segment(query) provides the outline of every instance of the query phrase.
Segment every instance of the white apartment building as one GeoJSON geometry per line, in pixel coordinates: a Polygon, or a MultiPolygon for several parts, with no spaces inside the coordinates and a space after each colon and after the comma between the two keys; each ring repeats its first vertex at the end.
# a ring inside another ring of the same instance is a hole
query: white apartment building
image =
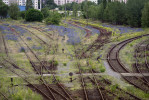
{"type": "MultiPolygon", "coordinates": [[[[17,0],[18,4],[18,5],[22,6],[26,6],[26,1],[28,0],[17,0]]],[[[34,8],[37,9],[38,9],[38,0],[32,0],[34,8]]]]}
{"type": "Polygon", "coordinates": [[[7,5],[9,5],[9,0],[3,0],[3,2],[7,5]]]}
{"type": "Polygon", "coordinates": [[[76,0],[55,0],[53,1],[58,5],[64,5],[65,4],[65,1],[67,2],[66,3],[71,3],[75,1],[76,0]]]}
{"type": "Polygon", "coordinates": [[[97,4],[98,2],[98,0],[87,0],[93,2],[97,4]]]}
{"type": "MultiPolygon", "coordinates": [[[[26,6],[26,1],[28,0],[3,0],[4,3],[8,5],[10,5],[12,3],[16,3],[20,6],[26,6]]],[[[33,4],[33,7],[36,9],[38,9],[38,0],[32,0],[33,4]]]]}
{"type": "Polygon", "coordinates": [[[116,1],[125,2],[126,4],[127,0],[110,0],[112,1],[116,1]]]}
{"type": "MultiPolygon", "coordinates": [[[[54,2],[58,5],[64,5],[65,4],[65,0],[54,0],[54,2]]],[[[86,0],[67,0],[66,1],[66,3],[73,3],[71,2],[81,3],[86,0]]],[[[87,0],[88,1],[95,2],[97,5],[98,1],[99,0],[87,0]]]]}

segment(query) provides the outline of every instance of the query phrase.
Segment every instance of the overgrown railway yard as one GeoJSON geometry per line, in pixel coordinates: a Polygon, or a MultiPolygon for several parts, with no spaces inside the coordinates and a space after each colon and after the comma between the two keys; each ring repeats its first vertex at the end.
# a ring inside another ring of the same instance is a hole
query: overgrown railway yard
{"type": "Polygon", "coordinates": [[[70,19],[62,22],[59,26],[53,25],[46,25],[42,23],[36,22],[28,23],[30,22],[26,22],[7,20],[1,20],[0,23],[0,100],[23,100],[45,100],[120,100],[148,100],[149,96],[149,29],[133,28],[128,27],[124,26],[118,26],[100,23],[97,23],[88,21],[88,25],[84,19],[83,21],[79,20],[70,19]]]}

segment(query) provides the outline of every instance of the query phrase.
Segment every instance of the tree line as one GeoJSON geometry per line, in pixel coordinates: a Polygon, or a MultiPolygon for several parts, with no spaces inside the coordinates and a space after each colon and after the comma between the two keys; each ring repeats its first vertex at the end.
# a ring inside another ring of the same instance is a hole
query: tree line
{"type": "Polygon", "coordinates": [[[73,15],[76,17],[77,10],[78,11],[82,11],[83,18],[87,19],[89,18],[95,20],[101,20],[103,22],[108,22],[112,24],[121,25],[130,25],[132,27],[149,27],[149,1],[147,0],[127,0],[127,2],[120,2],[116,0],[98,0],[98,4],[93,3],[95,2],[85,1],[80,4],[78,4],[74,2],[70,3],[60,6],[59,7],[60,10],[65,10],[65,5],[68,12],[69,11],[73,11],[73,15]]]}
{"type": "Polygon", "coordinates": [[[147,0],[128,0],[125,4],[125,2],[114,1],[108,0],[98,0],[98,5],[97,5],[93,3],[88,3],[90,2],[84,3],[83,9],[81,6],[81,11],[82,9],[83,13],[84,18],[90,18],[94,20],[101,20],[103,22],[107,22],[118,25],[130,25],[132,27],[149,27],[149,1],[147,0]]]}
{"type": "MultiPolygon", "coordinates": [[[[82,11],[82,14],[83,18],[87,19],[89,18],[95,20],[100,20],[103,22],[107,22],[118,25],[129,25],[132,27],[149,27],[149,1],[147,0],[127,0],[127,2],[121,2],[110,0],[98,0],[98,4],[93,3],[95,2],[86,1],[82,2],[83,3],[78,4],[74,2],[66,4],[67,5],[57,6],[54,2],[54,0],[45,0],[42,4],[43,9],[41,10],[44,17],[44,18],[48,18],[46,17],[49,16],[49,9],[54,9],[55,7],[59,7],[60,10],[64,10],[65,6],[69,14],[69,11],[73,11],[73,14],[76,18],[77,14],[77,11],[82,11]]],[[[16,4],[11,4],[13,5],[8,6],[0,0],[0,16],[5,17],[9,14],[9,16],[13,19],[17,19],[19,15],[19,9],[16,4]],[[9,9],[10,8],[12,9],[9,9]]],[[[31,0],[27,0],[26,5],[26,11],[29,9],[33,8],[33,4],[31,0]]],[[[25,18],[25,12],[22,12],[20,13],[21,17],[25,18]]],[[[54,20],[54,17],[53,18],[54,20]]]]}

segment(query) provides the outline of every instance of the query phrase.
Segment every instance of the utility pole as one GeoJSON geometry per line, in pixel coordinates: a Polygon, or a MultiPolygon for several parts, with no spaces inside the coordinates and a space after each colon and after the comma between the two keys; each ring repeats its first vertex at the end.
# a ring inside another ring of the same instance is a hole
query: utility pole
{"type": "Polygon", "coordinates": [[[42,8],[42,1],[40,0],[40,11],[42,8]]]}
{"type": "Polygon", "coordinates": [[[85,0],[86,2],[86,11],[87,23],[87,27],[88,25],[88,6],[87,1],[89,0],[85,0]]]}
{"type": "Polygon", "coordinates": [[[66,0],[65,1],[65,23],[66,21],[66,0]]]}

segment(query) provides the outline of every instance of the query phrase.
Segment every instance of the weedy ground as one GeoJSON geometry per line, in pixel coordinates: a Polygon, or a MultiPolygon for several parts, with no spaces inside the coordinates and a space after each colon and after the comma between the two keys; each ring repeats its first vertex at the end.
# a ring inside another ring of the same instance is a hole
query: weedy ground
{"type": "MultiPolygon", "coordinates": [[[[47,26],[42,23],[35,22],[31,23],[26,23],[18,21],[6,20],[2,22],[9,25],[10,26],[15,25],[21,27],[21,28],[27,30],[23,34],[22,38],[39,58],[42,61],[48,61],[48,62],[54,58],[59,63],[56,70],[54,71],[56,74],[57,79],[71,90],[75,91],[82,88],[81,85],[78,73],[79,71],[77,67],[77,63],[79,62],[81,65],[81,69],[85,74],[90,73],[89,71],[92,67],[96,72],[100,74],[105,78],[111,80],[113,85],[109,86],[113,92],[115,84],[118,85],[127,91],[128,91],[137,95],[142,98],[148,98],[149,96],[145,93],[143,91],[139,90],[134,87],[127,84],[127,83],[123,84],[119,83],[119,79],[117,79],[108,75],[104,64],[106,54],[109,49],[108,48],[112,45],[128,38],[129,38],[143,34],[147,34],[145,33],[148,32],[148,29],[144,30],[146,31],[132,33],[132,31],[123,34],[115,33],[113,31],[113,34],[111,38],[111,43],[106,44],[103,48],[93,53],[94,56],[89,59],[85,58],[78,61],[75,57],[75,48],[81,48],[82,45],[87,45],[86,47],[92,43],[93,41],[97,39],[98,35],[99,34],[94,34],[88,38],[84,38],[85,31],[77,27],[74,27],[68,24],[61,23],[60,26],[65,26],[66,28],[73,29],[76,31],[74,33],[70,32],[66,34],[65,33],[64,28],[59,28],[60,31],[58,31],[58,29],[52,29],[51,26],[47,26]],[[77,43],[74,45],[70,44],[75,41],[69,42],[67,41],[71,38],[69,37],[72,33],[76,35],[77,35],[76,40],[77,43]],[[71,72],[75,73],[74,74],[72,78],[75,79],[73,82],[70,82],[70,78],[69,73],[71,72]],[[34,35],[30,33],[32,32],[35,34],[47,43],[50,47],[45,44],[34,35]],[[36,29],[31,27],[35,27],[40,29],[47,30],[49,29],[50,31],[41,32],[36,29]],[[89,60],[91,67],[87,67],[87,60],[89,60]],[[55,52],[55,45],[59,46],[58,47],[57,52],[55,52]],[[64,36],[59,35],[61,30],[63,32],[64,36]],[[97,56],[98,58],[101,54],[101,60],[100,58],[98,62],[97,60],[97,56]],[[46,34],[51,36],[52,39],[46,36],[46,34]],[[79,39],[77,38],[79,37],[81,41],[78,43],[79,39]],[[65,40],[62,38],[65,36],[65,40]],[[61,50],[64,49],[64,52],[61,50]],[[30,38],[29,40],[26,38],[30,38]]],[[[8,70],[8,68],[2,67],[4,68],[0,68],[0,91],[4,92],[10,98],[14,100],[18,99],[29,100],[41,100],[42,96],[34,92],[29,88],[25,86],[26,82],[25,82],[15,74],[8,70]],[[11,88],[11,83],[10,79],[13,75],[14,81],[14,85],[19,85],[15,87],[14,91],[12,86],[11,88]]],[[[6,42],[9,54],[11,61],[15,62],[16,64],[28,72],[32,74],[28,77],[31,83],[35,84],[39,84],[38,78],[39,80],[40,76],[36,76],[36,73],[26,56],[21,50],[22,46],[28,53],[30,51],[18,36],[18,41],[14,41],[12,40],[6,39],[6,42]],[[19,41],[22,45],[20,48],[19,41]]],[[[140,42],[142,40],[138,40],[129,44],[121,51],[120,55],[122,55],[122,61],[125,60],[127,61],[126,65],[130,65],[132,63],[132,59],[133,46],[134,45],[140,42]],[[128,51],[128,48],[132,48],[130,49],[128,51]]],[[[53,84],[52,83],[53,76],[49,76],[44,78],[49,84],[53,84]]],[[[6,57],[6,56],[5,52],[0,52],[0,59],[2,62],[2,57],[6,57]]],[[[92,84],[88,83],[87,86],[88,90],[93,88],[92,84]]],[[[35,62],[37,62],[33,55],[29,53],[31,58],[35,62]]],[[[89,21],[90,24],[96,24],[100,25],[101,23],[97,22],[93,22],[89,21]]],[[[20,75],[24,75],[22,72],[17,69],[16,70],[20,75]]],[[[81,27],[85,28],[85,25],[82,24],[81,27]]],[[[112,28],[108,27],[108,29],[113,30],[113,26],[112,28]]],[[[1,36],[2,35],[2,31],[0,31],[1,36]]],[[[5,48],[2,45],[1,48],[5,48]]],[[[3,34],[4,36],[7,34],[3,34]]],[[[3,98],[1,95],[0,97],[3,98]]]]}

